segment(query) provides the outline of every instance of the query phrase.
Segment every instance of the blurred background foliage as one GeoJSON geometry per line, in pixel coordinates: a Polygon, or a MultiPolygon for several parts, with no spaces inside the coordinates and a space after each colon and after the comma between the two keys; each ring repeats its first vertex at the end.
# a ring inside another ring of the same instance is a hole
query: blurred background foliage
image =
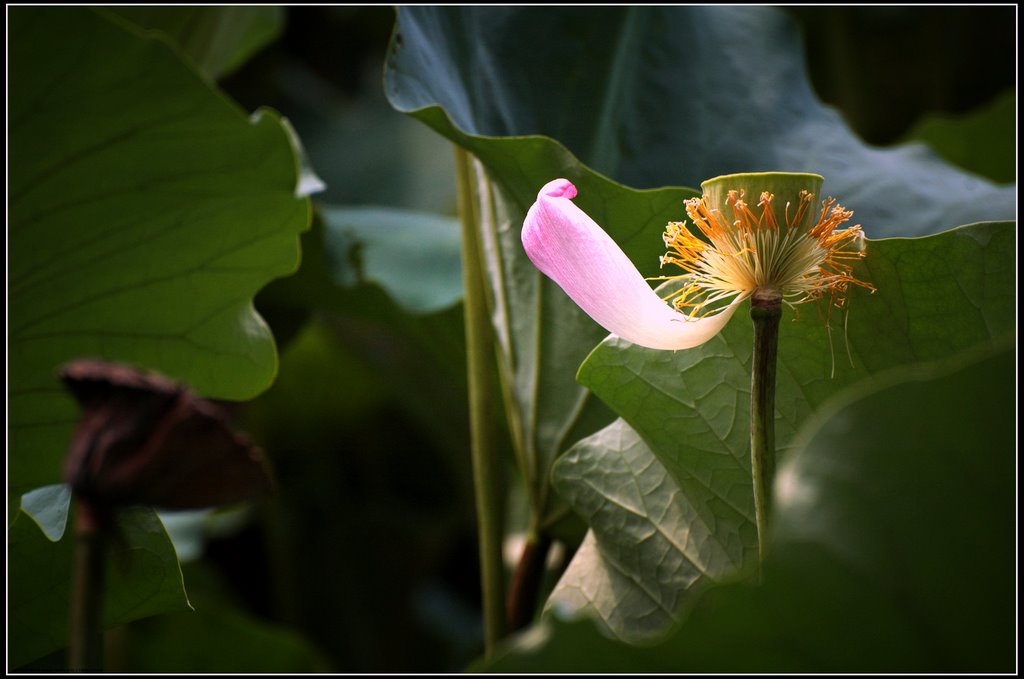
{"type": "MultiPolygon", "coordinates": [[[[108,670],[129,672],[300,671],[383,672],[460,671],[482,651],[477,555],[470,468],[461,308],[440,292],[434,306],[407,305],[400,288],[387,291],[364,275],[358,238],[332,240],[329,234],[347,231],[327,210],[318,210],[313,229],[302,237],[303,259],[299,274],[270,284],[257,298],[256,306],[275,332],[281,365],[274,387],[239,410],[242,424],[268,453],[277,471],[279,494],[240,516],[211,516],[204,522],[205,548],[182,567],[195,611],[146,619],[108,633],[108,670]]],[[[879,147],[911,139],[922,139],[952,163],[1001,183],[1015,180],[1015,89],[1015,7],[787,8],[805,35],[808,70],[821,100],[836,106],[862,139],[879,147]]],[[[451,145],[420,123],[391,109],[380,86],[383,62],[395,15],[389,7],[288,7],[280,12],[275,26],[254,22],[253,35],[273,41],[245,63],[207,50],[210,77],[248,112],[267,105],[289,118],[326,190],[313,197],[322,206],[376,206],[454,215],[455,187],[451,145]]],[[[411,239],[381,245],[399,262],[421,246],[411,239]]],[[[64,662],[59,652],[33,664],[29,669],[56,669],[64,662]]]]}

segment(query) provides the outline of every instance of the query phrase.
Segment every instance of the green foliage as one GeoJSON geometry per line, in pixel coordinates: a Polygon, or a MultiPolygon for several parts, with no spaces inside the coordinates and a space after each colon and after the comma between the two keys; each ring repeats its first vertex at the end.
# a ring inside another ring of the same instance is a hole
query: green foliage
{"type": "Polygon", "coordinates": [[[386,70],[386,90],[393,107],[417,117],[479,158],[477,208],[484,233],[484,258],[494,292],[493,313],[510,425],[536,508],[545,511],[548,468],[558,454],[611,419],[573,380],[575,368],[604,333],[527,261],[519,242],[519,227],[540,186],[558,176],[568,177],[580,188],[576,202],[612,235],[645,275],[656,275],[663,225],[682,216],[681,201],[695,192],[682,188],[632,191],[598,173],[638,186],[692,183],[729,171],[806,170],[826,175],[826,189],[855,211],[869,236],[927,234],[967,221],[1013,215],[1013,192],[973,179],[910,147],[886,150],[869,149],[855,138],[836,115],[816,101],[801,69],[796,30],[780,12],[765,8],[416,8],[400,8],[386,70]],[[734,89],[720,83],[738,83],[744,92],[761,93],[737,107],[734,89]],[[486,86],[480,78],[480,64],[486,64],[486,86]]]}
{"type": "MultiPolygon", "coordinates": [[[[767,170],[810,171],[826,176],[825,192],[837,196],[874,239],[935,234],[967,222],[1012,218],[1016,193],[953,168],[915,144],[885,149],[867,147],[814,96],[804,74],[798,36],[786,17],[772,8],[622,8],[400,8],[385,81],[390,102],[476,155],[477,218],[482,227],[510,425],[524,458],[526,478],[542,501],[547,468],[562,449],[608,419],[567,419],[592,403],[572,382],[579,352],[604,334],[526,260],[519,243],[519,227],[540,186],[555,177],[567,177],[580,188],[576,203],[608,231],[646,276],[655,276],[664,223],[682,218],[681,203],[691,189],[631,190],[622,185],[691,184],[727,172],[767,170]]],[[[592,527],[552,602],[554,608],[589,609],[616,635],[633,640],[648,637],[680,615],[689,587],[710,585],[743,572],[755,540],[746,433],[750,325],[735,320],[721,336],[699,349],[674,354],[644,350],[609,337],[584,362],[578,378],[623,418],[580,442],[555,467],[559,491],[592,527]]],[[[942,359],[1012,333],[1012,225],[982,224],[923,239],[874,240],[860,277],[878,287],[877,295],[856,289],[849,304],[849,326],[844,312],[806,309],[798,322],[782,324],[777,436],[785,449],[798,429],[829,397],[860,380],[875,378],[895,366],[942,359]]],[[[552,669],[629,668],[629,664],[601,665],[606,655],[596,652],[593,665],[561,665],[552,669]]]]}
{"type": "MultiPolygon", "coordinates": [[[[735,318],[717,338],[685,353],[648,350],[611,337],[600,345],[580,368],[579,378],[625,420],[581,442],[555,465],[558,491],[586,518],[595,534],[597,547],[577,556],[552,599],[552,605],[592,612],[616,635],[630,640],[657,632],[680,610],[687,589],[699,583],[716,582],[742,569],[757,553],[747,423],[750,383],[751,323],[735,318]]],[[[831,332],[812,308],[802,308],[799,320],[783,321],[780,331],[776,434],[782,460],[796,430],[834,393],[899,365],[938,360],[1012,334],[1014,228],[1009,224],[980,224],[925,238],[871,241],[859,276],[878,288],[875,294],[858,287],[849,298],[849,318],[833,310],[831,332]]]]}
{"type": "Polygon", "coordinates": [[[230,594],[230,584],[221,580],[200,563],[183,567],[189,586],[189,595],[196,610],[151,617],[114,632],[123,652],[114,655],[108,671],[135,673],[275,673],[324,672],[327,668],[320,654],[295,632],[268,622],[248,613],[230,594]]]}
{"type": "Polygon", "coordinates": [[[54,482],[77,410],[54,376],[54,369],[74,356],[94,355],[145,365],[191,384],[201,394],[222,398],[247,398],[267,387],[277,367],[271,332],[252,309],[251,296],[267,281],[295,270],[298,262],[297,234],[308,225],[308,201],[295,198],[296,168],[292,148],[275,114],[263,114],[250,122],[178,60],[163,43],[135,37],[87,10],[18,8],[12,13],[10,195],[10,498],[16,503],[22,492],[54,482]]]}
{"type": "MultiPolygon", "coordinates": [[[[9,665],[16,668],[67,644],[72,561],[74,554],[74,539],[70,537],[51,543],[27,513],[20,511],[8,531],[9,579],[8,621],[9,665]]],[[[107,572],[106,596],[103,606],[105,626],[111,626],[159,613],[189,609],[176,553],[158,517],[151,509],[138,508],[119,513],[117,520],[118,539],[109,546],[107,572]]]]}
{"type": "Polygon", "coordinates": [[[330,262],[334,280],[341,285],[350,287],[361,282],[373,282],[383,287],[398,304],[411,311],[428,312],[444,309],[458,302],[462,296],[462,271],[460,257],[460,227],[457,219],[416,211],[370,207],[323,207],[321,212],[325,225],[326,250],[333,255],[330,262]]]}
{"type": "Polygon", "coordinates": [[[996,182],[1011,183],[1016,180],[1016,144],[1010,141],[1016,139],[1016,92],[1008,91],[983,108],[966,115],[956,116],[932,114],[920,121],[909,133],[908,138],[925,142],[945,159],[965,169],[996,182]]]}
{"type": "MultiPolygon", "coordinates": [[[[151,509],[126,511],[109,562],[105,625],[152,617],[108,631],[110,670],[136,672],[322,671],[330,668],[306,636],[342,671],[460,669],[481,643],[472,590],[472,519],[458,233],[451,218],[339,205],[357,203],[451,210],[451,154],[407,132],[416,118],[470,153],[508,427],[526,477],[532,525],[554,536],[570,505],[591,527],[542,619],[487,669],[510,671],[1009,671],[1013,666],[1013,355],[995,352],[1013,331],[1014,226],[989,222],[942,232],[963,223],[1013,217],[1016,192],[952,168],[918,143],[883,150],[866,146],[811,92],[795,27],[777,10],[760,7],[400,7],[384,76],[393,118],[329,85],[360,78],[348,41],[310,42],[350,8],[320,11],[319,34],[297,21],[287,56],[252,75],[237,68],[281,32],[283,11],[272,7],[11,8],[9,91],[9,666],[34,671],[62,667],[73,546],[67,487],[55,484],[77,412],[53,373],[69,358],[91,354],[159,369],[212,397],[241,401],[267,390],[244,409],[245,426],[274,459],[280,492],[245,533],[210,545],[227,577],[186,565],[189,597],[168,535],[151,509]],[[610,232],[646,276],[657,276],[664,223],[681,219],[689,187],[720,173],[753,170],[817,171],[872,239],[861,273],[879,292],[853,291],[848,318],[834,310],[828,323],[810,306],[782,327],[778,396],[781,461],[776,519],[762,586],[745,579],[755,543],[745,433],[751,329],[741,317],[705,347],[675,354],[642,350],[606,335],[525,259],[519,225],[542,184],[563,175],[580,187],[577,203],[610,232]],[[303,240],[299,274],[265,285],[297,268],[314,177],[286,120],[264,110],[249,119],[210,84],[220,78],[246,101],[274,101],[290,112],[320,168],[332,167],[331,206],[303,240]],[[576,611],[597,619],[566,622],[560,614],[576,611]]],[[[1012,99],[975,120],[923,124],[914,136],[974,174],[1006,182],[1012,99]]]]}
{"type": "Polygon", "coordinates": [[[215,607],[205,606],[197,611],[161,616],[144,621],[131,631],[127,647],[129,655],[125,663],[131,672],[186,673],[288,673],[325,671],[324,661],[295,633],[243,614],[229,606],[215,607]]]}
{"type": "Polygon", "coordinates": [[[21,499],[21,510],[35,521],[38,526],[49,539],[54,542],[60,540],[64,534],[67,524],[71,491],[67,484],[55,484],[37,489],[23,495],[21,499]]]}
{"type": "MultiPolygon", "coordinates": [[[[322,286],[315,318],[306,323],[283,351],[281,375],[272,388],[252,403],[245,424],[274,460],[279,482],[277,499],[263,518],[274,569],[270,595],[277,611],[328,654],[334,667],[352,671],[413,672],[424,666],[458,669],[474,654],[479,633],[471,606],[440,579],[444,569],[461,568],[462,559],[472,560],[471,544],[458,553],[459,562],[449,562],[463,535],[472,534],[473,510],[465,416],[465,385],[460,308],[415,317],[401,310],[376,286],[362,285],[350,290],[322,286]],[[457,661],[446,657],[454,647],[468,644],[457,661]],[[390,652],[397,637],[407,652],[390,652]],[[466,638],[464,618],[469,616],[469,642],[466,638]]],[[[245,567],[267,567],[256,558],[245,567]]]]}
{"type": "MultiPolygon", "coordinates": [[[[54,373],[67,360],[87,355],[143,365],[190,384],[202,395],[230,399],[247,399],[269,386],[278,367],[272,334],[251,304],[254,293],[271,279],[293,272],[299,263],[298,234],[309,226],[309,202],[295,196],[298,168],[289,134],[276,114],[264,110],[249,120],[180,59],[165,42],[141,36],[89,9],[20,7],[11,9],[9,141],[9,391],[8,508],[17,509],[22,493],[60,481],[60,465],[79,412],[54,373]]],[[[55,545],[39,542],[39,556],[24,552],[32,542],[23,537],[10,543],[8,559],[19,570],[37,556],[55,564],[45,582],[68,580],[55,550],[70,550],[67,539],[55,545]]],[[[112,585],[111,597],[137,598],[139,588],[159,586],[167,576],[153,569],[129,575],[112,585]]],[[[66,608],[53,619],[34,618],[35,634],[53,644],[66,626],[66,608]]],[[[53,495],[54,506],[29,505],[34,512],[60,512],[67,496],[53,495]]],[[[160,611],[160,599],[130,612],[132,616],[160,611]]],[[[111,624],[123,621],[124,609],[112,608],[111,624]]],[[[39,530],[29,521],[19,520],[19,531],[39,530]]],[[[40,646],[25,646],[18,654],[24,660],[40,646]]]]}
{"type": "Polygon", "coordinates": [[[257,307],[271,319],[284,346],[306,334],[306,360],[297,360],[282,378],[266,396],[275,404],[251,419],[251,426],[259,430],[265,425],[302,433],[290,420],[300,422],[311,416],[337,417],[337,412],[352,410],[360,417],[384,395],[397,400],[405,411],[426,429],[442,451],[455,457],[465,453],[468,435],[464,420],[438,411],[441,404],[456,412],[465,402],[465,351],[461,304],[428,313],[409,313],[380,286],[370,282],[340,285],[335,274],[350,252],[350,242],[339,238],[328,243],[325,223],[317,218],[311,231],[302,236],[303,264],[298,274],[270,283],[257,297],[257,307]],[[282,389],[293,389],[288,398],[274,395],[282,389]],[[337,385],[352,384],[340,394],[337,385]],[[308,326],[311,319],[319,329],[308,326]]]}
{"type": "Polygon", "coordinates": [[[1005,342],[946,361],[890,371],[829,401],[799,432],[793,450],[779,471],[777,512],[762,586],[734,582],[709,589],[668,637],[646,647],[629,646],[603,637],[590,622],[548,621],[508,646],[505,655],[483,669],[504,672],[548,671],[713,672],[1008,672],[1014,667],[1013,507],[1014,503],[1013,354],[1005,342]]]}
{"type": "MultiPolygon", "coordinates": [[[[861,221],[869,238],[932,233],[974,221],[1009,219],[1014,215],[1015,192],[963,174],[913,145],[884,149],[867,147],[852,134],[837,113],[818,102],[806,77],[798,30],[781,11],[765,7],[622,7],[610,8],[446,8],[400,7],[384,83],[391,103],[472,151],[523,208],[531,204],[540,186],[559,175],[574,181],[586,174],[579,163],[633,187],[692,186],[720,174],[756,171],[811,171],[826,177],[825,192],[837,196],[861,221]],[[569,148],[542,138],[509,138],[524,135],[546,135],[569,148]]],[[[585,197],[598,187],[583,185],[580,207],[608,204],[613,213],[599,223],[634,236],[644,221],[613,210],[614,201],[585,197]]]]}
{"type": "Polygon", "coordinates": [[[281,31],[283,20],[283,8],[270,6],[245,7],[241,6],[201,7],[170,6],[119,6],[105,9],[143,28],[159,31],[166,35],[195,66],[202,73],[212,79],[219,79],[231,73],[258,51],[278,36],[281,31]]]}
{"type": "MultiPolygon", "coordinates": [[[[283,346],[280,376],[270,389],[250,404],[244,424],[274,460],[279,484],[277,500],[264,518],[274,564],[273,593],[278,612],[328,654],[334,667],[350,671],[416,671],[421,667],[461,668],[476,652],[480,633],[472,606],[441,577],[473,560],[471,543],[463,545],[464,536],[472,534],[473,509],[466,420],[465,348],[461,304],[428,313],[411,313],[379,285],[368,281],[342,286],[335,280],[336,262],[348,256],[348,241],[325,242],[326,225],[319,218],[303,237],[303,264],[298,274],[272,283],[260,293],[256,305],[270,320],[283,346]],[[398,637],[407,652],[389,652],[398,637]]],[[[405,285],[416,287],[414,276],[405,285]]]]}

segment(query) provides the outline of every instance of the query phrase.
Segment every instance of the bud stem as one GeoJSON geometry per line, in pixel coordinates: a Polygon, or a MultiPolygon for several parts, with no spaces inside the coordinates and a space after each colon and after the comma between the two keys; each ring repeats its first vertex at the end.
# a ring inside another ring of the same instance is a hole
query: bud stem
{"type": "Polygon", "coordinates": [[[506,603],[507,629],[510,634],[528,626],[532,622],[536,612],[539,594],[543,582],[548,554],[552,545],[552,540],[549,536],[531,531],[527,538],[518,564],[514,572],[508,594],[506,603]]]}
{"type": "Polygon", "coordinates": [[[103,642],[101,621],[104,590],[105,541],[104,526],[93,504],[78,496],[76,515],[76,543],[74,571],[73,575],[69,649],[68,654],[69,671],[74,673],[102,671],[103,642]]]}

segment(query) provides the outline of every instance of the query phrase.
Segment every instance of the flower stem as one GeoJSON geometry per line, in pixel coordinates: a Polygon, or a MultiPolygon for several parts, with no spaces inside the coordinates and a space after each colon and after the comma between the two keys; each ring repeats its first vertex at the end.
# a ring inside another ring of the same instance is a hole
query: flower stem
{"type": "Polygon", "coordinates": [[[477,514],[484,623],[485,655],[489,655],[505,633],[504,569],[502,555],[502,500],[500,470],[497,451],[496,412],[494,397],[497,391],[494,345],[487,305],[485,276],[483,272],[477,213],[474,202],[469,153],[455,146],[455,158],[458,204],[462,227],[462,256],[464,287],[464,306],[470,417],[471,449],[477,514]]]}
{"type": "Polygon", "coordinates": [[[759,557],[760,563],[764,562],[766,554],[767,531],[770,519],[772,502],[771,494],[775,468],[775,397],[778,333],[781,314],[781,298],[777,293],[757,291],[752,298],[751,313],[754,330],[751,389],[751,458],[759,557]]]}
{"type": "Polygon", "coordinates": [[[78,497],[76,512],[76,549],[73,575],[68,665],[71,672],[97,672],[102,670],[102,654],[103,644],[101,618],[105,581],[104,576],[105,554],[103,528],[91,503],[78,497]]]}
{"type": "Polygon", "coordinates": [[[536,611],[540,590],[544,580],[545,567],[553,540],[549,536],[531,531],[525,542],[521,557],[513,575],[508,594],[507,606],[508,616],[507,625],[510,633],[515,632],[529,625],[532,621],[536,611]]]}

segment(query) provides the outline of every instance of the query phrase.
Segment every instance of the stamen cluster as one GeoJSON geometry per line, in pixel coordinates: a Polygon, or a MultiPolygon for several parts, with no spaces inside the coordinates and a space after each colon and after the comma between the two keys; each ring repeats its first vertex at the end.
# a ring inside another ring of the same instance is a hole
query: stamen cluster
{"type": "Polygon", "coordinates": [[[809,228],[802,226],[815,197],[805,190],[800,192],[797,206],[786,204],[780,223],[773,206],[774,195],[763,191],[754,210],[749,207],[740,191],[728,191],[726,202],[732,213],[731,221],[718,209],[709,206],[705,198],[694,198],[686,201],[686,212],[699,232],[699,236],[686,227],[686,222],[669,222],[663,237],[668,251],[661,259],[661,264],[675,264],[687,273],[681,276],[667,276],[663,279],[680,280],[685,284],[666,298],[678,309],[694,316],[706,315],[719,306],[716,302],[740,296],[747,297],[756,294],[775,295],[790,307],[828,297],[833,306],[843,308],[850,284],[874,290],[872,286],[854,277],[852,263],[865,257],[864,237],[859,225],[840,229],[853,215],[831,198],[824,201],[817,221],[809,228]]]}

